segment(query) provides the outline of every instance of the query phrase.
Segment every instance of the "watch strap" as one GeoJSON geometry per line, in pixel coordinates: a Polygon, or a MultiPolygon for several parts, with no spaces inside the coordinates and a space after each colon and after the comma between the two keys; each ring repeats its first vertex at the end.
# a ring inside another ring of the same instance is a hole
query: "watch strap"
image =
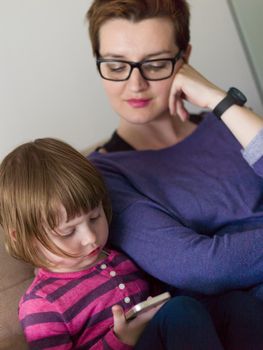
{"type": "Polygon", "coordinates": [[[238,104],[234,98],[230,95],[227,95],[226,97],[217,104],[213,111],[214,114],[220,119],[221,119],[222,114],[229,108],[233,105],[236,104],[238,104]]]}
{"type": "Polygon", "coordinates": [[[217,118],[221,119],[222,114],[229,108],[233,105],[235,104],[236,105],[242,106],[244,105],[246,101],[246,97],[238,90],[235,88],[230,88],[227,93],[227,94],[216,106],[213,110],[213,112],[216,116],[217,118]],[[239,94],[237,97],[236,92],[240,93],[239,94]],[[242,95],[242,99],[241,97],[242,95]]]}

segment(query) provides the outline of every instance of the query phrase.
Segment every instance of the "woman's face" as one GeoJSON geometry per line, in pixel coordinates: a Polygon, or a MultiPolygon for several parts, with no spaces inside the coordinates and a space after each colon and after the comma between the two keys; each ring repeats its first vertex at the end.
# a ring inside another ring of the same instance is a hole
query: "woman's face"
{"type": "MultiPolygon", "coordinates": [[[[131,21],[123,19],[113,19],[104,23],[101,28],[99,33],[100,47],[100,58],[125,60],[138,62],[139,61],[151,59],[172,58],[178,53],[178,49],[175,43],[173,23],[168,19],[164,18],[155,18],[153,19],[148,19],[135,23],[131,21]]],[[[113,108],[119,116],[129,123],[138,124],[145,124],[158,119],[169,116],[168,105],[169,92],[173,79],[174,74],[168,79],[157,81],[147,81],[141,75],[138,69],[135,68],[128,80],[119,82],[103,80],[103,85],[113,108]]]]}

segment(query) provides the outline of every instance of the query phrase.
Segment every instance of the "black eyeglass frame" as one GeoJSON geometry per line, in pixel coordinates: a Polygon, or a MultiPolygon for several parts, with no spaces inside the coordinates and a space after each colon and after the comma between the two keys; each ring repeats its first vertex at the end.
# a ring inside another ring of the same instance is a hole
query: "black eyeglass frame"
{"type": "Polygon", "coordinates": [[[167,79],[172,76],[176,62],[181,58],[183,57],[184,51],[180,50],[176,55],[174,58],[165,58],[146,60],[141,61],[137,62],[122,60],[109,59],[97,58],[96,61],[97,68],[101,77],[106,80],[118,82],[128,80],[130,77],[134,68],[138,68],[141,75],[145,80],[152,81],[158,81],[167,79]],[[145,76],[142,69],[141,68],[142,65],[146,63],[154,62],[156,61],[168,61],[172,62],[172,68],[171,73],[167,76],[163,78],[154,79],[150,79],[146,77],[145,76]],[[125,79],[113,79],[107,78],[102,75],[100,67],[101,63],[105,63],[103,62],[116,62],[125,63],[129,65],[130,67],[130,71],[128,75],[125,79]]]}

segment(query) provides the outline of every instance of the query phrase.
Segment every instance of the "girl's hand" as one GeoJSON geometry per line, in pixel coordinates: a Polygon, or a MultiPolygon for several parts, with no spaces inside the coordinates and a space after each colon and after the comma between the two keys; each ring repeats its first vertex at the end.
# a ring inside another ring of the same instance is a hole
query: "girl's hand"
{"type": "Polygon", "coordinates": [[[135,318],[129,321],[126,320],[124,311],[122,307],[118,305],[113,305],[112,309],[114,324],[114,332],[117,337],[125,344],[132,346],[134,346],[137,342],[146,325],[152,318],[160,308],[164,304],[161,304],[139,315],[135,318]]]}
{"type": "Polygon", "coordinates": [[[227,93],[220,89],[209,81],[198,72],[192,67],[186,63],[182,62],[180,67],[176,73],[174,80],[172,84],[169,99],[169,105],[170,113],[173,115],[177,114],[184,122],[188,117],[188,113],[184,107],[183,100],[186,100],[193,104],[197,106],[205,109],[207,108],[212,110],[225,96],[227,93]]]}

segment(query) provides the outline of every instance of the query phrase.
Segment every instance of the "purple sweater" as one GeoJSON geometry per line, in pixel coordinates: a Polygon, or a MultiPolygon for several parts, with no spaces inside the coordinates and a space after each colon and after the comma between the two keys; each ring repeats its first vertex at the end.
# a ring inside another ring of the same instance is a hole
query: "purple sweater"
{"type": "Polygon", "coordinates": [[[173,286],[185,291],[212,294],[232,289],[253,288],[263,281],[263,160],[262,132],[245,151],[241,151],[241,146],[222,122],[218,121],[212,114],[208,115],[193,134],[174,146],[162,150],[152,151],[137,151],[115,152],[106,154],[95,152],[89,157],[104,175],[112,200],[114,213],[111,229],[111,242],[131,257],[139,266],[152,275],[173,286]]]}
{"type": "Polygon", "coordinates": [[[126,256],[111,250],[109,256],[94,266],[82,271],[67,273],[55,273],[40,269],[33,282],[21,300],[19,306],[19,318],[30,349],[39,350],[43,349],[62,350],[76,349],[105,350],[111,349],[122,350],[131,350],[130,346],[123,344],[115,335],[113,331],[113,321],[111,307],[116,304],[122,305],[126,311],[134,305],[146,299],[149,294],[149,286],[145,279],[145,276],[126,256]]]}

